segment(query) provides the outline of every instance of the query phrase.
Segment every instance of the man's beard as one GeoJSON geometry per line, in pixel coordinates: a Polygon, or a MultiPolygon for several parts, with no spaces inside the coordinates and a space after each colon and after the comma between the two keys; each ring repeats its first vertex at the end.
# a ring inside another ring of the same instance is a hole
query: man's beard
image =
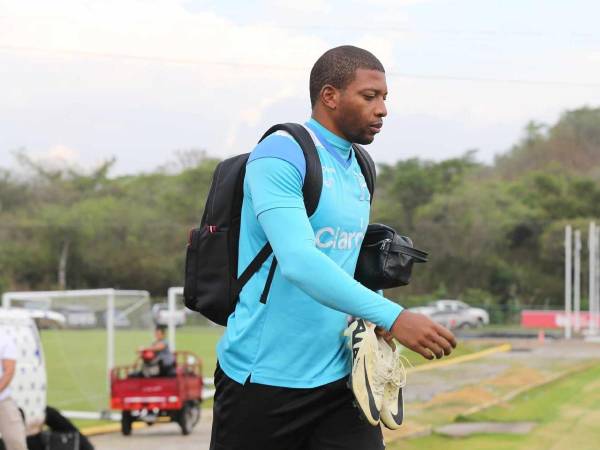
{"type": "Polygon", "coordinates": [[[367,145],[372,143],[374,139],[375,136],[369,133],[365,132],[366,133],[346,133],[346,134],[349,138],[350,142],[355,143],[361,145],[367,145]]]}
{"type": "Polygon", "coordinates": [[[353,142],[362,145],[367,145],[371,144],[374,140],[375,135],[370,135],[366,136],[362,135],[361,136],[353,140],[353,142]]]}
{"type": "Polygon", "coordinates": [[[369,131],[368,125],[364,128],[355,124],[359,124],[362,122],[360,114],[355,114],[349,111],[340,118],[345,119],[338,122],[338,128],[343,133],[346,140],[361,145],[367,145],[372,143],[375,137],[375,135],[369,131]]]}

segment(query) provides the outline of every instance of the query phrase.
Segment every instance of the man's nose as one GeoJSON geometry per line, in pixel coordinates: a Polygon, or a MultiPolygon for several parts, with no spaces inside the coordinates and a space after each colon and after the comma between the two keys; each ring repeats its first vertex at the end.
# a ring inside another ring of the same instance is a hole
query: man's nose
{"type": "Polygon", "coordinates": [[[380,99],[377,105],[377,108],[375,112],[377,117],[381,117],[382,118],[386,116],[387,116],[387,109],[385,105],[385,101],[382,99],[380,99]]]}

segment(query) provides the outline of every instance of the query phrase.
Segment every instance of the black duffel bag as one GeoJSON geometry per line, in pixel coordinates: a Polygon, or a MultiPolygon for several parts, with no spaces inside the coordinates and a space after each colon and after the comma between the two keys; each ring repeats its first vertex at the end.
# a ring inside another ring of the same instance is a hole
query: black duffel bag
{"type": "Polygon", "coordinates": [[[64,432],[50,431],[42,432],[46,434],[45,437],[48,450],[80,450],[80,434],[76,431],[64,432]]]}
{"type": "Polygon", "coordinates": [[[413,247],[412,239],[400,235],[392,228],[382,224],[370,224],[367,229],[358,259],[354,278],[362,284],[373,290],[386,289],[402,286],[409,284],[413,264],[427,262],[428,254],[413,247]]]}

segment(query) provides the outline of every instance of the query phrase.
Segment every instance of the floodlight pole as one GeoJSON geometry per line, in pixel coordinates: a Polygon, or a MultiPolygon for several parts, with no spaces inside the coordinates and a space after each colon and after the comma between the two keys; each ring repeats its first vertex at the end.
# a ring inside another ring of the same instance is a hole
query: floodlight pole
{"type": "Polygon", "coordinates": [[[571,314],[572,304],[571,306],[572,298],[572,227],[568,224],[565,229],[565,321],[565,339],[571,339],[571,314]]]}
{"type": "Polygon", "coordinates": [[[597,330],[596,317],[596,308],[595,304],[596,290],[596,242],[596,236],[595,223],[591,222],[589,226],[588,239],[589,263],[589,276],[588,295],[589,311],[588,334],[591,336],[595,335],[597,330]]]}
{"type": "Polygon", "coordinates": [[[114,365],[114,319],[115,297],[115,293],[114,289],[110,289],[108,293],[107,300],[107,367],[108,371],[107,376],[107,388],[110,394],[110,373],[114,365]]]}
{"type": "Polygon", "coordinates": [[[594,297],[595,301],[595,327],[596,333],[598,330],[598,321],[600,317],[600,227],[596,226],[595,229],[595,237],[594,241],[595,245],[595,280],[594,285],[595,289],[595,293],[594,297]]]}
{"type": "Polygon", "coordinates": [[[580,303],[581,273],[581,234],[580,230],[576,230],[574,235],[575,239],[574,248],[574,329],[576,333],[580,332],[581,325],[580,318],[580,303]]]}

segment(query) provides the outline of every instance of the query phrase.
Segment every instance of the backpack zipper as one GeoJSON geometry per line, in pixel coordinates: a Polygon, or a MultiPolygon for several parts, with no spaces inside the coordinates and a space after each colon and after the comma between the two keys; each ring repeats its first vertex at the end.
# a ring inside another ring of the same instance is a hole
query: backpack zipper
{"type": "Polygon", "coordinates": [[[383,240],[380,247],[381,250],[384,250],[389,246],[392,241],[391,239],[387,238],[383,240]]]}

